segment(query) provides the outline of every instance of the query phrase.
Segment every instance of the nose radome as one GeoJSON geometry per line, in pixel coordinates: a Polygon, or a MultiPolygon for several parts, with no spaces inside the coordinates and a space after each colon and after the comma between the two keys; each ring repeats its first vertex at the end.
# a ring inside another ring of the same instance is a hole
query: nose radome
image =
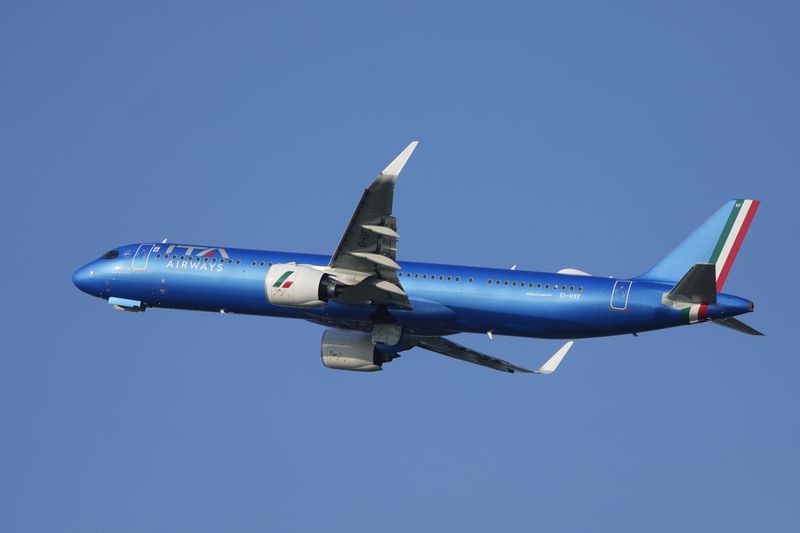
{"type": "Polygon", "coordinates": [[[78,269],[73,276],[73,282],[76,287],[82,291],[87,293],[91,293],[91,284],[94,274],[91,265],[87,265],[78,269]]]}

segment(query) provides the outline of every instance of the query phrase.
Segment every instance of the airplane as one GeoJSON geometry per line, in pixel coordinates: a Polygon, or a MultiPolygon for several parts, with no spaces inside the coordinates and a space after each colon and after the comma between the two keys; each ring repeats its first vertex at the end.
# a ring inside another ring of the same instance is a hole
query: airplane
{"type": "Polygon", "coordinates": [[[414,140],[380,174],[364,192],[332,256],[182,244],[167,241],[130,244],[115,248],[75,271],[73,282],[81,291],[106,300],[114,309],[132,312],[163,308],[257,315],[302,319],[326,326],[321,341],[321,360],[327,368],[356,371],[377,371],[407,350],[416,347],[500,371],[543,374],[555,372],[576,339],[637,333],[709,321],[750,335],[763,335],[734,317],[754,310],[754,302],[721,291],[760,203],[750,199],[729,200],[663,260],[641,275],[630,278],[598,277],[570,267],[554,273],[404,261],[397,260],[398,230],[393,212],[393,193],[397,178],[417,145],[414,140]],[[463,332],[494,335],[569,340],[536,371],[459,345],[446,337],[463,332]]]}

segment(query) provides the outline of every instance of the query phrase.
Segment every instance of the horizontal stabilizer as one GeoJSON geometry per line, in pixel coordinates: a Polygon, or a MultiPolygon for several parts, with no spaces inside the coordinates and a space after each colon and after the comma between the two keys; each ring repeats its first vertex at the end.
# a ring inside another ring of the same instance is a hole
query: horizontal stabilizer
{"type": "Polygon", "coordinates": [[[533,373],[542,374],[552,374],[560,364],[574,343],[574,341],[569,341],[563,346],[537,370],[533,373]]]}
{"type": "Polygon", "coordinates": [[[677,302],[699,304],[711,304],[716,303],[717,288],[716,279],[716,269],[714,264],[710,263],[697,263],[690,269],[667,295],[669,299],[677,302]]]}
{"type": "Polygon", "coordinates": [[[764,334],[751,327],[737,319],[733,317],[724,318],[715,320],[714,319],[713,323],[719,325],[727,327],[732,329],[749,335],[760,336],[764,336],[764,334]]]}

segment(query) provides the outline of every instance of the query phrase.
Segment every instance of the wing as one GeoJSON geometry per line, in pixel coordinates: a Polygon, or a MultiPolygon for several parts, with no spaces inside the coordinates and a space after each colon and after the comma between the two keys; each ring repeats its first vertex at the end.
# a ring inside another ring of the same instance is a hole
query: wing
{"type": "Polygon", "coordinates": [[[516,372],[529,373],[533,373],[533,371],[512,364],[506,361],[486,355],[441,337],[418,337],[413,340],[417,346],[440,354],[501,371],[512,373],[516,372]]]}
{"type": "Polygon", "coordinates": [[[346,293],[335,299],[344,303],[361,303],[392,304],[407,308],[411,307],[396,273],[400,266],[396,263],[397,235],[396,219],[392,216],[393,192],[397,177],[418,144],[415,140],[407,146],[378,176],[369,188],[365,190],[341,240],[332,257],[328,268],[343,281],[357,282],[346,293]]]}
{"type": "Polygon", "coordinates": [[[525,373],[550,374],[554,372],[574,343],[574,341],[569,341],[563,346],[538,369],[533,371],[494,357],[486,355],[441,337],[416,337],[412,340],[416,346],[444,355],[497,370],[511,373],[518,372],[525,373]]]}

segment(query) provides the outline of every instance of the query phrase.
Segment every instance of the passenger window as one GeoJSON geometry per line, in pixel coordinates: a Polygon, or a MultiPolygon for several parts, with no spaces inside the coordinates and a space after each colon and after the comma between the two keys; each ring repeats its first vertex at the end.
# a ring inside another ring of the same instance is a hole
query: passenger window
{"type": "Polygon", "coordinates": [[[422,277],[422,279],[427,279],[427,274],[423,274],[422,277]]]}
{"type": "Polygon", "coordinates": [[[537,284],[537,288],[541,288],[542,287],[542,283],[540,282],[538,283],[537,284]]]}
{"type": "Polygon", "coordinates": [[[417,279],[419,278],[419,274],[417,272],[415,275],[414,273],[414,278],[417,279]]]}
{"type": "Polygon", "coordinates": [[[512,281],[512,286],[516,286],[517,284],[517,283],[515,280],[513,283],[512,281]]]}
{"type": "Polygon", "coordinates": [[[265,264],[264,260],[263,262],[262,260],[259,265],[259,266],[263,267],[265,264]]]}
{"type": "Polygon", "coordinates": [[[548,289],[550,288],[550,286],[548,282],[546,285],[545,283],[545,288],[548,289]]]}
{"type": "MultiPolygon", "coordinates": [[[[460,282],[460,277],[458,276],[456,276],[455,280],[456,282],[460,282]]],[[[449,277],[448,278],[449,280],[449,277]]]]}
{"type": "Polygon", "coordinates": [[[498,280],[495,280],[495,285],[500,285],[500,282],[502,281],[498,280]]]}
{"type": "Polygon", "coordinates": [[[162,257],[161,256],[160,252],[156,257],[158,258],[162,257]]]}
{"type": "Polygon", "coordinates": [[[487,283],[490,284],[492,283],[492,279],[488,279],[487,283]]]}
{"type": "Polygon", "coordinates": [[[566,290],[566,286],[565,285],[561,285],[561,289],[562,291],[566,290]]]}
{"type": "Polygon", "coordinates": [[[509,282],[508,281],[504,281],[504,285],[507,286],[508,286],[509,282]]]}
{"type": "Polygon", "coordinates": [[[578,292],[582,292],[583,291],[583,287],[581,286],[578,287],[578,292]]]}
{"type": "Polygon", "coordinates": [[[238,266],[241,262],[241,260],[239,259],[238,260],[237,258],[236,263],[238,266]]]}
{"type": "Polygon", "coordinates": [[[570,291],[574,291],[575,287],[574,286],[570,286],[570,291]]]}
{"type": "Polygon", "coordinates": [[[439,275],[438,279],[441,281],[445,278],[444,277],[443,275],[439,275]]]}
{"type": "Polygon", "coordinates": [[[472,283],[473,282],[473,278],[471,277],[469,278],[468,279],[468,283],[472,283]]]}
{"type": "Polygon", "coordinates": [[[256,266],[257,262],[256,264],[256,261],[252,261],[252,266],[256,266]]]}

